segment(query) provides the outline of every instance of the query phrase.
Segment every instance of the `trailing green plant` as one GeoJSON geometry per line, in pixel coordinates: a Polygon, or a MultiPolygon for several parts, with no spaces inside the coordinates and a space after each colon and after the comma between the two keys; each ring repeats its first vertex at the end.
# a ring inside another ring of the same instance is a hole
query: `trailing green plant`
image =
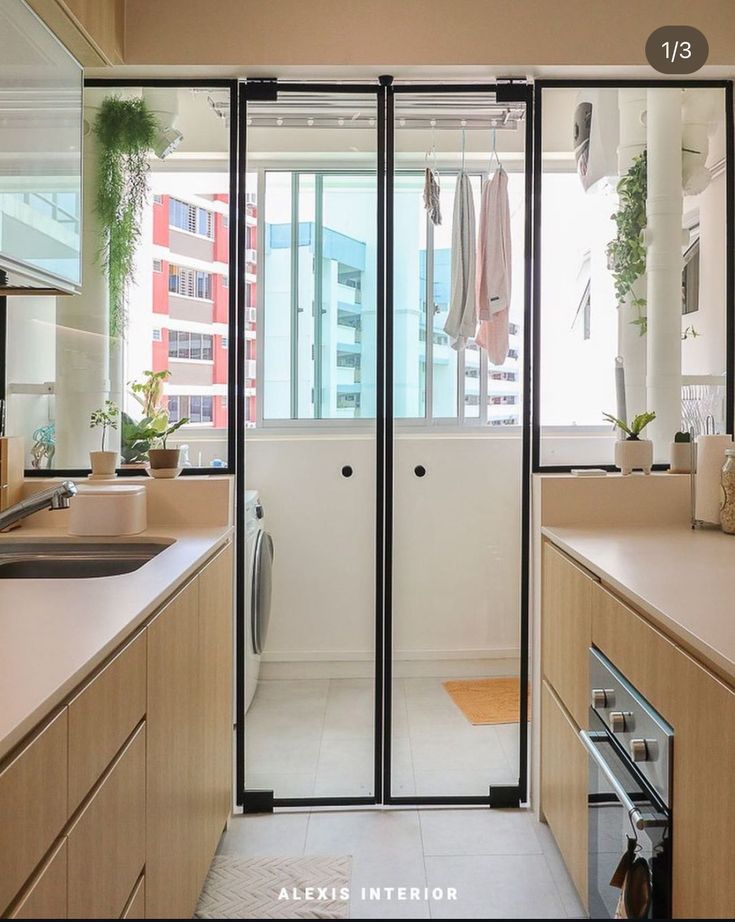
{"type": "Polygon", "coordinates": [[[113,401],[108,399],[102,408],[93,411],[90,417],[90,428],[102,428],[101,443],[101,451],[105,451],[105,442],[108,429],[117,430],[120,411],[118,407],[113,401]]]}
{"type": "Polygon", "coordinates": [[[647,332],[647,318],[644,312],[647,300],[636,295],[633,289],[635,284],[646,272],[646,250],[642,232],[646,226],[647,166],[647,154],[645,150],[633,160],[629,170],[618,182],[617,189],[619,200],[618,211],[611,216],[617,226],[616,238],[609,243],[607,250],[608,263],[613,275],[616,296],[620,307],[629,297],[631,305],[636,309],[637,315],[631,322],[639,327],[640,336],[647,332]]]}
{"type": "Polygon", "coordinates": [[[156,438],[157,448],[159,443],[161,448],[166,449],[167,447],[167,440],[170,435],[189,422],[189,417],[185,417],[166,427],[164,431],[159,434],[156,438]]]}
{"type": "Polygon", "coordinates": [[[148,152],[152,146],[158,125],[155,116],[141,97],[125,99],[114,95],[103,100],[94,124],[94,130],[99,142],[99,153],[96,208],[102,227],[101,261],[109,280],[111,335],[118,336],[124,331],[127,286],[132,275],[134,258],[140,235],[140,219],[148,191],[148,152]]]}
{"type": "Polygon", "coordinates": [[[648,424],[656,418],[656,412],[644,412],[634,417],[630,424],[613,416],[612,414],[603,412],[603,417],[610,422],[617,428],[626,433],[628,440],[639,440],[640,433],[648,424]]]}

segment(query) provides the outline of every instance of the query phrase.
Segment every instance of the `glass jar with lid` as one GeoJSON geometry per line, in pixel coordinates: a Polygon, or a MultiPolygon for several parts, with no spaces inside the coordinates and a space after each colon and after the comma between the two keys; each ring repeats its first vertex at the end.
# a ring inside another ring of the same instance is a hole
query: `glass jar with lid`
{"type": "Polygon", "coordinates": [[[722,530],[729,534],[735,534],[735,447],[725,450],[726,459],[721,472],[721,522],[722,530]]]}

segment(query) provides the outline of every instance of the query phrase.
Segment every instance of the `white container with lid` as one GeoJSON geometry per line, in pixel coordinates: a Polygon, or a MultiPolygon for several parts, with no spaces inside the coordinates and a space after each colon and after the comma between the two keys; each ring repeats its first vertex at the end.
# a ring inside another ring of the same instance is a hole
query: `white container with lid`
{"type": "Polygon", "coordinates": [[[146,492],[144,485],[134,484],[112,484],[108,483],[77,484],[77,495],[70,500],[68,531],[70,535],[85,536],[118,536],[139,534],[147,528],[147,517],[146,492]]]}

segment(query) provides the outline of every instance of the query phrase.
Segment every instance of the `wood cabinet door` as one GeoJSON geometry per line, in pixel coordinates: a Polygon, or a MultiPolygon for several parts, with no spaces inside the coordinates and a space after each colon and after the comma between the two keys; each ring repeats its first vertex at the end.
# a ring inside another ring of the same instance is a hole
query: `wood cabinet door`
{"type": "Polygon", "coordinates": [[[201,833],[204,809],[202,800],[204,752],[203,747],[203,710],[200,692],[201,678],[198,583],[196,578],[183,588],[162,610],[148,627],[147,712],[148,741],[147,758],[147,820],[146,915],[150,918],[192,918],[203,881],[201,852],[203,837],[201,833]]]}
{"type": "Polygon", "coordinates": [[[67,919],[67,841],[64,837],[36,876],[24,895],[9,915],[12,919],[67,919]]]}
{"type": "Polygon", "coordinates": [[[580,727],[586,727],[589,703],[588,686],[588,649],[591,643],[591,619],[592,589],[596,581],[546,540],[543,545],[542,572],[542,611],[541,615],[542,653],[542,673],[580,727]]]}
{"type": "Polygon", "coordinates": [[[0,870],[0,913],[13,900],[62,830],[68,818],[67,801],[67,735],[68,715],[65,707],[0,771],[0,855],[2,859],[0,870]]]}
{"type": "Polygon", "coordinates": [[[230,543],[199,574],[200,647],[203,660],[202,681],[202,701],[204,713],[204,755],[203,806],[204,814],[202,856],[203,869],[206,874],[230,813],[232,804],[233,672],[233,547],[230,543]]]}
{"type": "Polygon", "coordinates": [[[68,904],[69,918],[93,919],[119,918],[146,862],[145,791],[145,764],[146,742],[145,725],[142,725],[116,760],[70,829],[68,837],[68,904]]]}
{"type": "Polygon", "coordinates": [[[587,884],[588,825],[587,814],[588,757],[577,730],[546,681],[543,681],[541,694],[541,810],[549,825],[584,906],[588,903],[587,884]]]}
{"type": "Polygon", "coordinates": [[[732,778],[735,761],[735,692],[668,638],[607,590],[597,586],[593,598],[593,642],[674,728],[672,785],[673,829],[673,914],[675,918],[732,918],[735,911],[735,785],[732,778]]]}

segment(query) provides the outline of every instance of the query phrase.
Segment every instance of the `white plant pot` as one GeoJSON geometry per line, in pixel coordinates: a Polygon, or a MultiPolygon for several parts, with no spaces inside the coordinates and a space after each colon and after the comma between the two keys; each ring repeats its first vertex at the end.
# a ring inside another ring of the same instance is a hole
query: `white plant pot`
{"type": "Polygon", "coordinates": [[[114,477],[118,463],[118,452],[114,451],[90,451],[90,460],[92,472],[94,476],[114,477]]]}
{"type": "Polygon", "coordinates": [[[650,474],[653,462],[653,442],[648,439],[642,439],[636,440],[627,439],[615,441],[615,465],[620,468],[623,475],[631,474],[633,470],[641,470],[646,474],[650,474]]]}
{"type": "Polygon", "coordinates": [[[693,446],[691,442],[671,442],[670,461],[670,473],[685,474],[691,473],[692,451],[693,446]]]}

